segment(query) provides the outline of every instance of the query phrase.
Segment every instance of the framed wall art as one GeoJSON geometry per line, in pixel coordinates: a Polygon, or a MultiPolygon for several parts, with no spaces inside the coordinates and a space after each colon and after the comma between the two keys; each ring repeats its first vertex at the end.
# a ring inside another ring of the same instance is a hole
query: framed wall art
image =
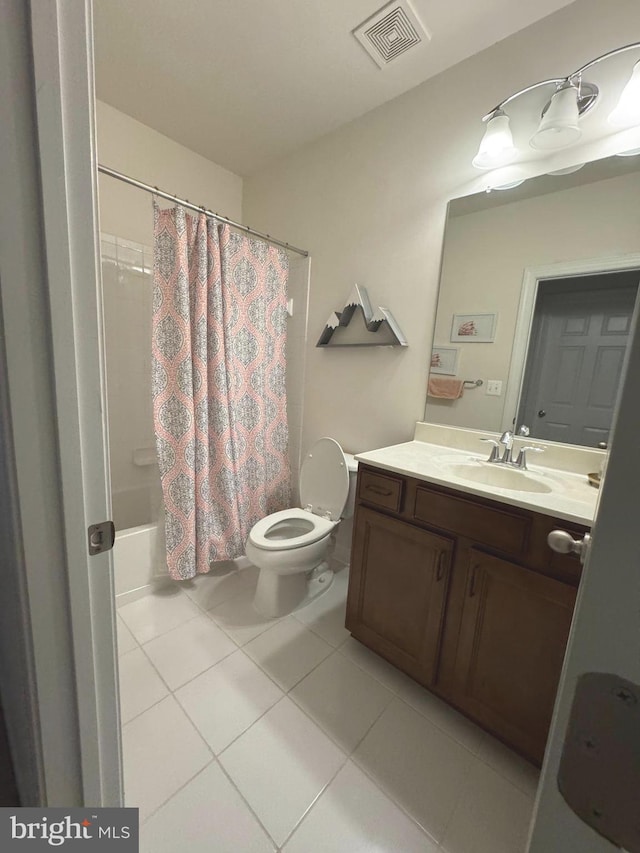
{"type": "Polygon", "coordinates": [[[430,372],[434,374],[457,375],[459,354],[459,349],[454,347],[444,347],[434,346],[432,350],[430,372]]]}
{"type": "Polygon", "coordinates": [[[452,342],[479,343],[486,343],[494,341],[497,322],[497,314],[493,313],[489,314],[454,314],[450,339],[452,342]]]}

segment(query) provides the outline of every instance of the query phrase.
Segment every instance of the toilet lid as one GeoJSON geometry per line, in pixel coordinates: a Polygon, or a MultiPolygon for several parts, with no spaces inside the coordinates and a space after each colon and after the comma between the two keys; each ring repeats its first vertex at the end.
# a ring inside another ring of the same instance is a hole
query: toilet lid
{"type": "Polygon", "coordinates": [[[311,506],[313,514],[323,516],[329,511],[331,520],[337,521],[343,512],[349,491],[349,471],[342,448],[334,439],[326,437],[318,440],[306,454],[302,463],[299,482],[301,503],[302,508],[311,506]]]}

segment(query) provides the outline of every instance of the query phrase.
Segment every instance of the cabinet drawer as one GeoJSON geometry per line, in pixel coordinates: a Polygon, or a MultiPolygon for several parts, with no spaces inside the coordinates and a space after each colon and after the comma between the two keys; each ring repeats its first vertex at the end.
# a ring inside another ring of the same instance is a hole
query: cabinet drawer
{"type": "Polygon", "coordinates": [[[413,516],[417,520],[447,531],[469,538],[509,554],[520,555],[526,551],[530,527],[530,518],[502,509],[498,509],[480,504],[475,500],[469,500],[418,486],[416,493],[413,516]]]}
{"type": "Polygon", "coordinates": [[[369,470],[361,470],[358,486],[358,498],[371,504],[397,512],[400,510],[403,486],[402,478],[375,473],[369,470]]]}

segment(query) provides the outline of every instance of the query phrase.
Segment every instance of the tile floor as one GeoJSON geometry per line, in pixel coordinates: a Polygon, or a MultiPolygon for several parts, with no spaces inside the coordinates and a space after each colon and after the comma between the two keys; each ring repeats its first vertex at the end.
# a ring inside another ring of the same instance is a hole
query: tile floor
{"type": "Polygon", "coordinates": [[[263,620],[251,608],[257,570],[226,564],[218,572],[146,596],[118,608],[118,633],[126,802],[140,808],[142,853],[173,853],[182,848],[194,853],[258,853],[281,850],[285,853],[399,853],[517,853],[524,850],[537,782],[537,770],[349,636],[344,626],[347,570],[338,573],[329,592],[306,608],[280,620],[263,620]]]}

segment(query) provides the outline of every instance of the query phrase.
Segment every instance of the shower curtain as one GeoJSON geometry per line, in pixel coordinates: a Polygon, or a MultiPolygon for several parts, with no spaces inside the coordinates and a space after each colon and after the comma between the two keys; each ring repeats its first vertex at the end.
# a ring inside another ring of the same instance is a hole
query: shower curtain
{"type": "Polygon", "coordinates": [[[154,293],[152,343],[153,369],[153,408],[157,450],[164,500],[168,574],[177,581],[210,571],[210,562],[238,557],[244,553],[244,543],[252,525],[267,514],[289,506],[290,491],[285,371],[287,256],[283,250],[236,232],[204,215],[190,216],[181,206],[163,211],[154,203],[154,293]]]}

